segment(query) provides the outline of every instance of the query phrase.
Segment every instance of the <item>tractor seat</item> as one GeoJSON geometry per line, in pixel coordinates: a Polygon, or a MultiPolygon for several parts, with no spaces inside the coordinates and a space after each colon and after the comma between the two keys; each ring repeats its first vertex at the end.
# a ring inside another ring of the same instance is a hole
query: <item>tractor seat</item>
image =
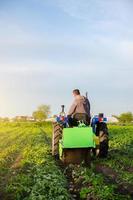
{"type": "Polygon", "coordinates": [[[73,117],[74,121],[76,121],[78,127],[78,121],[82,121],[85,125],[89,125],[90,123],[90,119],[86,113],[76,113],[76,115],[75,113],[73,117]]]}

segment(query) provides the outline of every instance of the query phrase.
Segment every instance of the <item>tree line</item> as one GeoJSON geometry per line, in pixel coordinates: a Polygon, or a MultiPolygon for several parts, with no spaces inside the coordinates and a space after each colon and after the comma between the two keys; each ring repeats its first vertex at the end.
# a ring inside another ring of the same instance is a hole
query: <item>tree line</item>
{"type": "MultiPolygon", "coordinates": [[[[31,118],[27,116],[19,116],[12,119],[14,121],[41,121],[39,122],[44,121],[50,116],[51,112],[51,108],[50,105],[47,105],[43,104],[39,106],[38,106],[36,110],[34,112],[33,110],[32,117],[33,118],[31,118]]],[[[118,121],[120,123],[126,124],[130,123],[133,123],[133,113],[131,112],[126,112],[119,115],[120,116],[114,115],[111,116],[115,117],[118,121]]],[[[6,122],[10,121],[8,117],[4,117],[6,118],[0,118],[0,121],[4,121],[6,122]]]]}

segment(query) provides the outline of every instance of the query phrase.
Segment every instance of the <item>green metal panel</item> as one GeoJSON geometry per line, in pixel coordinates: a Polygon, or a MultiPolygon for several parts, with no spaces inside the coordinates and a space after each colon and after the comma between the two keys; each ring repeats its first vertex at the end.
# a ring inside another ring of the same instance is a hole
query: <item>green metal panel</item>
{"type": "Polygon", "coordinates": [[[62,141],[62,147],[65,148],[82,148],[95,147],[94,134],[91,127],[85,127],[83,128],[76,127],[72,128],[64,128],[63,131],[63,137],[61,143],[62,141]]]}

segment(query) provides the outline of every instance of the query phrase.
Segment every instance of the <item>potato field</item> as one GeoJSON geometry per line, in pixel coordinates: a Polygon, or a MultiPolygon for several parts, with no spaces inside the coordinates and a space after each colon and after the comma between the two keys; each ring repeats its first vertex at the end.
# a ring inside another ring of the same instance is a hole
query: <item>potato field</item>
{"type": "Polygon", "coordinates": [[[91,166],[84,166],[84,162],[80,165],[73,165],[65,166],[59,161],[54,159],[51,154],[51,147],[52,125],[51,123],[40,123],[28,122],[14,123],[16,122],[6,123],[0,123],[0,200],[72,200],[76,199],[91,200],[133,200],[133,126],[123,126],[109,125],[109,144],[110,146],[108,158],[104,159],[92,158],[91,166]]]}

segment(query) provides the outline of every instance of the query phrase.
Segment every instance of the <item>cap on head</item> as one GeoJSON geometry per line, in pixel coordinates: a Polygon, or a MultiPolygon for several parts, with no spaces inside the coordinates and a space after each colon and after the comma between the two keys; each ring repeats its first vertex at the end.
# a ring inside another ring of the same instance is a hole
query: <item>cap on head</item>
{"type": "Polygon", "coordinates": [[[74,89],[73,92],[74,95],[80,95],[80,90],[78,89],[74,89]]]}

